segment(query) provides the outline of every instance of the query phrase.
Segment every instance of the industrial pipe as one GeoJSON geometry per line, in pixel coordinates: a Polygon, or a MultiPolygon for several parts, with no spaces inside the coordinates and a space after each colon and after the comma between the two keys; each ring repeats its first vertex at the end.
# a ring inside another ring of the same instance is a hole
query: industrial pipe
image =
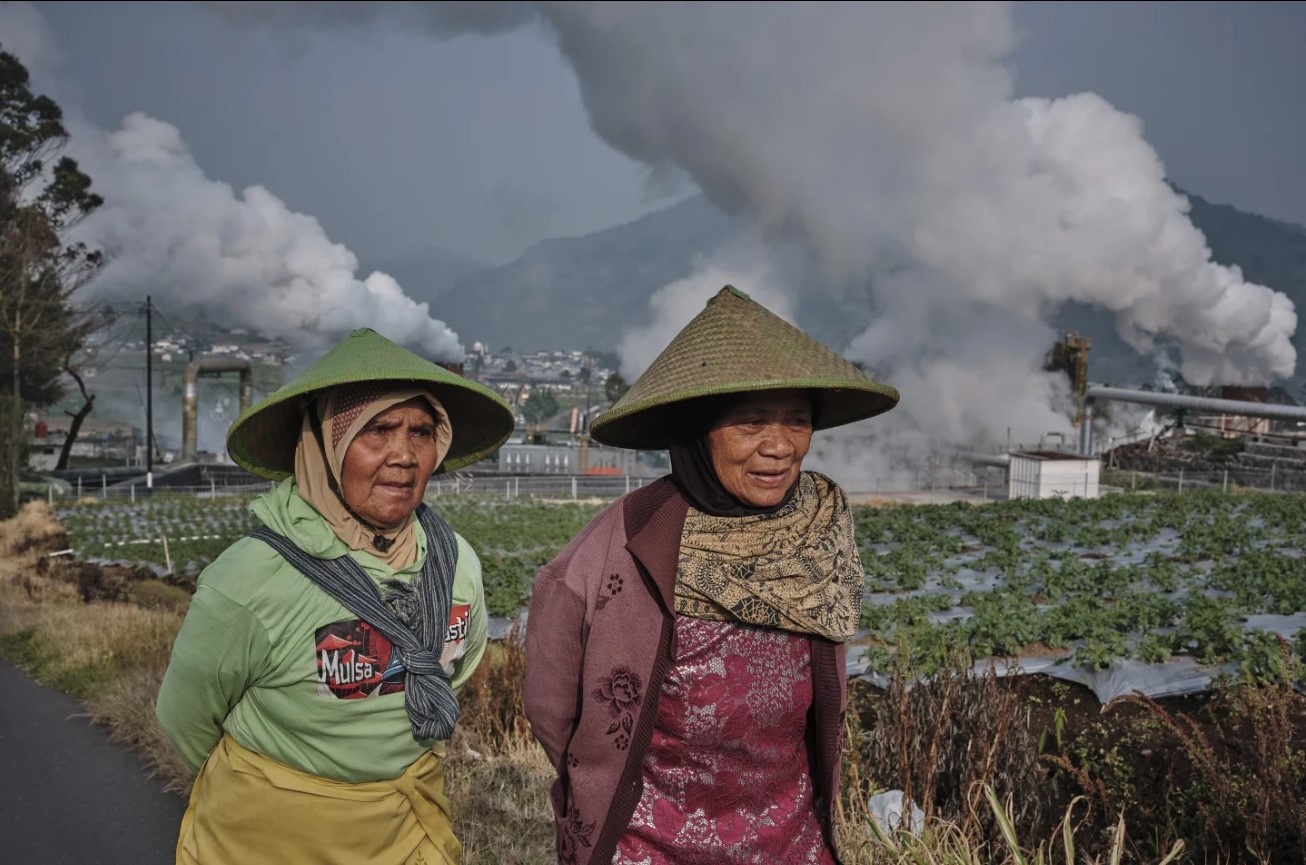
{"type": "Polygon", "coordinates": [[[991,454],[966,450],[956,450],[955,456],[971,464],[991,466],[1006,468],[1010,463],[1010,454],[991,454]]]}
{"type": "Polygon", "coordinates": [[[249,361],[233,359],[206,359],[190,362],[185,369],[183,399],[183,427],[182,460],[193,459],[197,456],[197,384],[199,376],[218,376],[224,373],[238,372],[240,376],[239,395],[239,409],[242,413],[252,404],[252,369],[249,361]]]}
{"type": "Polygon", "coordinates": [[[1088,387],[1085,395],[1086,415],[1081,431],[1081,454],[1086,456],[1092,453],[1091,403],[1098,399],[1170,408],[1185,409],[1212,413],[1290,421],[1306,421],[1306,407],[1238,400],[1202,397],[1099,386],[1088,387]]]}

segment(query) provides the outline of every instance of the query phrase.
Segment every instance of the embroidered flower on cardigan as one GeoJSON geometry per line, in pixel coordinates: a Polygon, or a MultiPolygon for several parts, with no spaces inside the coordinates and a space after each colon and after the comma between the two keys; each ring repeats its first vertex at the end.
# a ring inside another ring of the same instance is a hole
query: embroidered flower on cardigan
{"type": "Polygon", "coordinates": [[[624,578],[619,574],[613,574],[608,577],[604,590],[607,594],[602,594],[597,601],[597,609],[601,610],[623,590],[624,578]]]}
{"type": "Polygon", "coordinates": [[[580,846],[587,848],[592,847],[590,838],[595,828],[595,822],[585,823],[581,819],[577,807],[572,805],[565,819],[561,821],[561,828],[559,848],[558,853],[560,862],[572,865],[577,862],[577,853],[580,846]]]}
{"type": "Polygon", "coordinates": [[[632,729],[635,709],[642,702],[642,678],[623,664],[614,668],[610,675],[599,678],[599,687],[592,692],[592,697],[607,706],[609,714],[614,720],[605,733],[610,736],[616,734],[615,746],[624,751],[629,743],[629,735],[632,729]]]}

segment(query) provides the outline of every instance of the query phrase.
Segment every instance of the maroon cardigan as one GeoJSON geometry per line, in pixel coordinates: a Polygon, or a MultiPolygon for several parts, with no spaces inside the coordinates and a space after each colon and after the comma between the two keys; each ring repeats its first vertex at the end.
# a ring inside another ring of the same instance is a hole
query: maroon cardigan
{"type": "MultiPolygon", "coordinates": [[[[666,477],[615,501],[537,574],[530,603],[526,639],[525,710],[534,734],[559,774],[550,793],[557,823],[557,859],[566,865],[608,865],[641,797],[643,759],[652,737],[661,686],[674,657],[674,590],[680,538],[689,505],[666,477]]],[[[834,814],[838,796],[847,690],[844,645],[814,636],[811,640],[813,708],[809,722],[815,792],[829,847],[834,852],[834,814]]]]}

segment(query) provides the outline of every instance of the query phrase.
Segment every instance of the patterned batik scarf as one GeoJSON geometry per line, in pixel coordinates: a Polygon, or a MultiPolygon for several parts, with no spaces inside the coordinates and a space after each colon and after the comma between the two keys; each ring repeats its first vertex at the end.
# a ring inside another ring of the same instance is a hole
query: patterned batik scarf
{"type": "Polygon", "coordinates": [[[853,637],[859,623],[865,578],[855,543],[851,511],[841,487],[817,472],[803,472],[795,495],[787,505],[774,513],[743,517],[717,517],[689,508],[681,538],[675,595],[677,613],[699,619],[740,622],[825,637],[841,643],[853,637]]]}

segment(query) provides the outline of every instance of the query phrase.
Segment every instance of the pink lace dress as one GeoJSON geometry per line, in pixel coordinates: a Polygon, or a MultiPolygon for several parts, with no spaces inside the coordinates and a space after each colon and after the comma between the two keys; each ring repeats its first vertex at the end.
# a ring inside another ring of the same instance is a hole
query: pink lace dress
{"type": "Polygon", "coordinates": [[[678,616],[675,624],[677,653],[662,689],[655,729],[643,766],[644,789],[627,831],[618,845],[613,865],[716,865],[720,863],[770,863],[832,865],[835,861],[825,842],[816,808],[805,733],[812,696],[808,638],[775,630],[678,616]]]}

